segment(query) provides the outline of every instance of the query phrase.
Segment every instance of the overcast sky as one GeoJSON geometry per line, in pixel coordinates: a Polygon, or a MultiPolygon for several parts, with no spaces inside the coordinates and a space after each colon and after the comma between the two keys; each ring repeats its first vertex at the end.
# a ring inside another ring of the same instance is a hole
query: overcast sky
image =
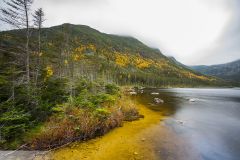
{"type": "MultiPolygon", "coordinates": [[[[166,56],[173,56],[179,61],[187,65],[206,64],[215,64],[229,62],[240,58],[240,0],[35,0],[33,8],[43,7],[46,17],[45,26],[49,26],[58,25],[63,23],[84,24],[96,29],[102,32],[114,34],[127,35],[135,37],[146,44],[152,47],[159,48],[166,56]]],[[[0,29],[6,29],[6,25],[4,25],[0,22],[0,29]]],[[[0,0],[0,5],[2,6],[2,0],[0,0]]]]}

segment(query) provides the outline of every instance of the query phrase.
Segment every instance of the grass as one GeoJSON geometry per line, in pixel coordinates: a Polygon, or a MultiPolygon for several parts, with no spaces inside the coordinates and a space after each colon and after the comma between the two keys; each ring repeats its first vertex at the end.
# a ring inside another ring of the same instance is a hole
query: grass
{"type": "MultiPolygon", "coordinates": [[[[126,95],[124,95],[124,92],[119,92],[116,97],[110,104],[102,102],[100,107],[95,108],[89,107],[79,107],[78,105],[67,103],[63,104],[60,110],[49,118],[42,126],[41,128],[36,129],[36,132],[33,132],[28,140],[28,147],[31,149],[43,150],[55,148],[70,142],[77,141],[82,141],[90,139],[99,136],[103,135],[112,129],[123,125],[123,121],[131,121],[139,119],[140,117],[138,110],[135,103],[126,95]]],[[[104,99],[108,102],[109,99],[104,99]]]]}

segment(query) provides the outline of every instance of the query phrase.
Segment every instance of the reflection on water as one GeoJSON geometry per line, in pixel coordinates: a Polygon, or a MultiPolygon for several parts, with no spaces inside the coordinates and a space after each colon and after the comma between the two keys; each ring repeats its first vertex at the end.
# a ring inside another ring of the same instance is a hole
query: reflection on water
{"type": "Polygon", "coordinates": [[[170,117],[163,122],[180,137],[190,144],[200,155],[200,159],[209,160],[238,160],[240,156],[240,89],[145,89],[143,94],[136,97],[142,103],[146,104],[150,108],[170,117]],[[153,99],[155,96],[164,100],[164,104],[154,104],[153,99]],[[150,92],[158,92],[160,95],[151,95],[150,92]]]}

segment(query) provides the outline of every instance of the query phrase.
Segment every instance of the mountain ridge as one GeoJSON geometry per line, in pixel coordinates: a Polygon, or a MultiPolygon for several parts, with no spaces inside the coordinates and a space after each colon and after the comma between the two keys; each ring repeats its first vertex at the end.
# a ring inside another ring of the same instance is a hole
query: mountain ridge
{"type": "Polygon", "coordinates": [[[191,68],[196,71],[200,72],[204,74],[214,76],[230,81],[234,81],[239,82],[240,80],[240,59],[238,59],[234,61],[221,64],[209,65],[204,65],[188,66],[191,68]]]}
{"type": "MultiPolygon", "coordinates": [[[[107,79],[110,81],[114,81],[121,84],[130,84],[134,83],[144,85],[144,84],[154,86],[182,86],[192,85],[196,86],[200,85],[215,85],[223,82],[210,76],[204,76],[203,74],[193,71],[186,67],[173,62],[173,60],[164,55],[159,49],[149,47],[134,37],[115,35],[103,33],[86,25],[75,25],[66,23],[64,24],[51,27],[43,28],[41,32],[42,40],[42,49],[43,55],[41,58],[45,59],[45,68],[50,65],[55,75],[67,76],[66,71],[69,66],[68,62],[74,63],[76,75],[87,76],[86,72],[94,74],[90,76],[95,78],[108,73],[114,80],[107,79]],[[71,58],[75,56],[75,61],[71,58]]],[[[0,46],[8,51],[15,51],[19,52],[19,48],[11,49],[20,41],[24,40],[23,30],[0,31],[0,46]]],[[[35,46],[37,43],[37,30],[32,29],[31,44],[32,52],[35,53],[35,46]]],[[[35,59],[34,55],[32,55],[32,59],[35,59]]],[[[17,44],[20,46],[24,44],[17,44]]]]}

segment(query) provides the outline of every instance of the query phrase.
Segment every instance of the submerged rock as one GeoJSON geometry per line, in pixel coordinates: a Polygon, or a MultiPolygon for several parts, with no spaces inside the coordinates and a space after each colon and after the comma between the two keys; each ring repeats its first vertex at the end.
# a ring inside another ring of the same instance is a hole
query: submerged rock
{"type": "Polygon", "coordinates": [[[135,89],[133,88],[131,88],[126,91],[130,92],[135,92],[135,89]]]}
{"type": "Polygon", "coordinates": [[[184,125],[186,123],[182,120],[176,120],[177,123],[181,125],[184,125]]]}
{"type": "Polygon", "coordinates": [[[159,93],[157,92],[152,92],[151,95],[159,95],[159,93]]]}
{"type": "Polygon", "coordinates": [[[129,92],[130,95],[137,95],[137,92],[133,91],[129,92]]]}
{"type": "Polygon", "coordinates": [[[154,98],[154,102],[158,104],[163,103],[164,103],[164,100],[163,100],[159,98],[154,98]]]}
{"type": "Polygon", "coordinates": [[[198,100],[194,98],[192,98],[188,100],[190,101],[188,102],[194,102],[198,100]]]}

